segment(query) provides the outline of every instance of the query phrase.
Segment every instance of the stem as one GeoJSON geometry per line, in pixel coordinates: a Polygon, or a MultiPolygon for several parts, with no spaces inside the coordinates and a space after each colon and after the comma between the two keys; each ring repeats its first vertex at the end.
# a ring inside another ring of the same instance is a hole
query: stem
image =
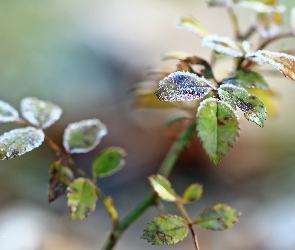
{"type": "Polygon", "coordinates": [[[196,250],[199,250],[199,246],[197,236],[194,230],[192,221],[189,216],[184,206],[183,207],[183,203],[181,199],[182,198],[177,197],[177,198],[175,202],[182,215],[183,215],[185,219],[188,223],[188,226],[192,235],[194,242],[194,243],[196,250]]]}
{"type": "Polygon", "coordinates": [[[232,23],[235,36],[236,39],[239,39],[240,35],[240,33],[238,21],[237,17],[234,11],[233,12],[233,7],[232,9],[231,7],[227,9],[228,14],[232,23]]]}
{"type": "MultiPolygon", "coordinates": [[[[118,240],[127,228],[143,214],[148,208],[156,203],[157,197],[157,193],[151,193],[146,196],[146,198],[120,222],[118,227],[117,227],[110,233],[108,238],[103,247],[102,250],[111,250],[116,244],[118,240]]],[[[159,169],[158,174],[168,177],[181,153],[186,146],[188,142],[195,133],[196,126],[196,122],[194,121],[179,137],[174,143],[164,159],[159,169]]]]}

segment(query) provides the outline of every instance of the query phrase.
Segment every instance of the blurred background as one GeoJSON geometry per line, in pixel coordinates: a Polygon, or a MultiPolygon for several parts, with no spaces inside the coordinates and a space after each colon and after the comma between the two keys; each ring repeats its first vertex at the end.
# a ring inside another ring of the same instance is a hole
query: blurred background
{"type": "MultiPolygon", "coordinates": [[[[154,109],[134,104],[136,84],[149,79],[148,68],[154,65],[161,65],[161,54],[171,50],[182,50],[210,59],[210,49],[200,47],[201,39],[194,34],[175,27],[177,18],[184,13],[193,14],[210,32],[225,36],[232,36],[232,27],[225,10],[217,8],[208,8],[203,0],[140,0],[108,0],[53,0],[49,1],[35,0],[0,0],[0,98],[18,109],[21,98],[33,96],[56,103],[63,108],[63,117],[45,132],[61,146],[63,130],[69,123],[90,118],[99,118],[108,128],[109,133],[95,150],[85,155],[74,155],[74,159],[87,171],[95,157],[106,146],[122,146],[128,153],[126,166],[117,174],[100,180],[99,184],[107,195],[113,196],[121,218],[125,216],[150,190],[146,176],[155,173],[177,134],[186,126],[185,122],[168,127],[165,122],[173,110],[167,109],[154,109]]],[[[201,250],[273,250],[295,250],[295,116],[293,112],[295,83],[272,70],[265,78],[274,90],[276,98],[275,103],[277,112],[271,112],[263,129],[241,117],[241,133],[238,141],[217,167],[210,162],[196,137],[180,158],[170,180],[179,194],[190,184],[197,181],[204,186],[204,196],[198,203],[187,206],[192,218],[208,207],[222,201],[242,211],[243,215],[233,228],[223,232],[214,232],[196,229],[201,250]]],[[[89,250],[101,248],[110,229],[110,223],[102,205],[99,201],[96,210],[83,221],[69,221],[70,208],[66,207],[66,197],[62,198],[49,205],[47,201],[48,168],[56,158],[45,142],[41,147],[21,157],[0,162],[0,250],[89,250]]],[[[147,223],[161,213],[155,208],[150,208],[123,236],[115,249],[158,249],[140,238],[147,223]]],[[[236,8],[242,30],[246,30],[251,21],[253,11],[236,8]]],[[[232,62],[224,60],[214,68],[219,79],[232,70],[232,62]]],[[[294,39],[284,39],[267,48],[272,50],[294,49],[294,39]]],[[[194,249],[189,235],[183,242],[177,245],[158,247],[162,249],[194,249]]],[[[283,32],[290,29],[290,8],[294,1],[280,1],[288,7],[284,15],[283,32]]],[[[167,213],[179,214],[174,205],[164,203],[167,213]]],[[[1,134],[17,126],[13,124],[1,124],[0,129],[1,134]]],[[[271,70],[271,67],[265,67],[265,71],[271,70]]],[[[253,43],[259,38],[253,37],[253,43]]]]}

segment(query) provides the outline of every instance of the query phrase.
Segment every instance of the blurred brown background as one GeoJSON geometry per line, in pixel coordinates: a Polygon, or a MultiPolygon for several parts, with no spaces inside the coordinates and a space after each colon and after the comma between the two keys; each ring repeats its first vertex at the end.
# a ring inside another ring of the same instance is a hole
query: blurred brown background
{"type": "MultiPolygon", "coordinates": [[[[99,0],[54,0],[50,1],[34,0],[20,1],[0,0],[0,98],[18,109],[21,98],[32,96],[51,101],[61,106],[64,112],[61,119],[45,132],[61,145],[63,131],[68,123],[90,118],[98,118],[107,125],[109,133],[92,153],[75,156],[75,160],[87,171],[95,156],[107,146],[119,146],[125,148],[128,154],[126,166],[119,173],[98,182],[106,194],[113,196],[121,218],[125,215],[142,199],[149,189],[146,176],[155,173],[172,142],[171,138],[181,130],[181,125],[168,128],[165,124],[168,112],[164,110],[138,109],[133,108],[133,90],[137,83],[148,78],[146,71],[150,65],[160,64],[160,55],[169,50],[180,50],[190,52],[209,59],[210,49],[200,47],[201,40],[194,34],[175,27],[176,19],[184,13],[191,13],[212,32],[224,36],[232,36],[231,24],[225,11],[217,8],[208,9],[203,0],[140,0],[103,1],[99,0]]],[[[295,128],[294,101],[295,83],[277,73],[272,73],[265,77],[278,96],[278,115],[268,118],[263,129],[241,117],[241,137],[218,167],[214,166],[205,154],[199,142],[195,138],[181,157],[171,178],[171,182],[180,194],[190,183],[199,182],[204,185],[204,195],[200,202],[188,206],[192,219],[205,208],[222,201],[242,211],[240,222],[227,232],[213,232],[197,229],[201,250],[261,250],[295,250],[295,128]]],[[[0,250],[87,250],[98,249],[102,246],[110,228],[110,223],[102,205],[98,202],[96,211],[83,221],[69,221],[69,210],[66,206],[66,199],[62,198],[48,206],[47,199],[48,168],[55,159],[54,154],[45,143],[42,147],[21,157],[0,162],[0,250]]],[[[155,208],[150,208],[123,236],[116,249],[158,249],[140,238],[143,230],[151,219],[161,213],[155,208]]],[[[248,27],[253,11],[236,8],[243,31],[248,27]]],[[[190,236],[178,245],[158,247],[162,249],[194,249],[190,236]]],[[[294,48],[294,39],[285,39],[268,48],[279,49],[294,48]]],[[[215,70],[220,77],[232,69],[229,60],[216,65],[215,70]]],[[[294,2],[285,0],[286,7],[284,30],[290,29],[290,8],[294,2]]],[[[1,124],[0,129],[1,134],[17,126],[13,124],[1,124]]],[[[173,204],[165,204],[168,213],[179,213],[173,204]]]]}

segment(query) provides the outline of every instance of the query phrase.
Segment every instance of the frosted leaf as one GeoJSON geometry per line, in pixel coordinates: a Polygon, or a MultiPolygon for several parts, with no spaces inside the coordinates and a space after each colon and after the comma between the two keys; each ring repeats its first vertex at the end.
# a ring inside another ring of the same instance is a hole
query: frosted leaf
{"type": "Polygon", "coordinates": [[[169,59],[183,60],[187,58],[188,57],[192,56],[192,55],[186,52],[180,51],[169,51],[165,53],[162,56],[162,60],[171,60],[169,59]]]}
{"type": "Polygon", "coordinates": [[[291,10],[291,24],[293,32],[294,35],[295,33],[295,8],[294,6],[291,10]]]}
{"type": "Polygon", "coordinates": [[[274,36],[280,32],[283,21],[283,17],[281,12],[271,12],[267,13],[257,13],[256,16],[254,25],[259,33],[263,38],[270,38],[274,36]]]}
{"type": "Polygon", "coordinates": [[[22,114],[25,119],[33,125],[34,125],[43,129],[44,129],[50,126],[56,121],[59,119],[62,113],[62,109],[58,106],[50,102],[47,102],[39,99],[35,97],[27,97],[22,100],[20,105],[21,111],[22,114]]]}
{"type": "Polygon", "coordinates": [[[35,127],[27,127],[25,128],[20,128],[9,131],[0,136],[0,158],[1,160],[14,158],[15,156],[19,156],[24,154],[40,146],[44,140],[45,135],[44,134],[42,130],[34,128],[35,127]]]}
{"type": "Polygon", "coordinates": [[[243,49],[234,41],[227,37],[221,37],[217,35],[211,35],[204,37],[202,42],[202,46],[208,47],[214,50],[219,53],[228,55],[234,57],[243,57],[244,55],[243,49]]]}
{"type": "Polygon", "coordinates": [[[191,15],[187,14],[185,14],[178,19],[177,24],[178,27],[186,29],[193,32],[199,36],[202,37],[209,35],[209,33],[205,27],[197,20],[191,15]]]}
{"type": "Polygon", "coordinates": [[[211,7],[232,7],[234,3],[233,4],[233,0],[206,0],[207,4],[211,7]]]}
{"type": "Polygon", "coordinates": [[[159,89],[155,93],[159,100],[172,102],[177,101],[190,101],[203,98],[204,96],[208,94],[210,90],[215,88],[210,81],[203,77],[199,77],[195,74],[187,72],[182,72],[178,71],[173,73],[159,82],[159,89]]]}
{"type": "Polygon", "coordinates": [[[86,153],[90,151],[96,147],[99,143],[102,137],[107,134],[107,129],[105,125],[101,121],[97,119],[91,119],[87,120],[83,120],[79,122],[69,124],[65,130],[63,137],[63,144],[66,151],[72,154],[75,153],[86,153]]]}
{"type": "Polygon", "coordinates": [[[261,2],[257,1],[251,1],[247,0],[249,1],[240,1],[236,4],[241,7],[248,8],[255,10],[255,11],[260,13],[265,12],[263,13],[280,12],[284,12],[286,8],[285,7],[284,5],[271,5],[265,4],[261,2]]]}
{"type": "Polygon", "coordinates": [[[19,118],[19,114],[18,114],[17,110],[16,110],[9,104],[1,100],[0,101],[0,122],[12,122],[18,119],[19,118]]]}
{"type": "Polygon", "coordinates": [[[221,99],[229,103],[233,108],[238,107],[239,107],[244,114],[245,118],[250,121],[254,122],[261,127],[265,126],[264,125],[264,121],[266,117],[266,109],[264,103],[257,97],[250,94],[243,88],[237,87],[231,84],[222,84],[218,90],[218,94],[221,99]]]}
{"type": "Polygon", "coordinates": [[[289,77],[290,79],[295,80],[295,56],[290,55],[283,53],[276,52],[272,52],[265,50],[260,50],[255,52],[246,54],[246,58],[247,58],[251,60],[260,64],[267,64],[271,65],[281,72],[285,77],[289,77]]]}

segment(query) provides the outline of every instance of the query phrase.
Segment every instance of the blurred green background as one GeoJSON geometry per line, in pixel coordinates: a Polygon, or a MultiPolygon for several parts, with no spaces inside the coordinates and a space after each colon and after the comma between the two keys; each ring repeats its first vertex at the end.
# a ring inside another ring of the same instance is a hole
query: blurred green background
{"type": "MultiPolygon", "coordinates": [[[[148,78],[147,68],[160,63],[160,56],[168,50],[182,50],[210,59],[210,50],[200,46],[201,41],[195,34],[175,28],[176,18],[185,13],[191,13],[212,32],[224,36],[232,36],[231,25],[225,10],[217,8],[208,9],[203,0],[140,0],[103,1],[99,0],[54,0],[50,1],[34,0],[0,0],[0,98],[17,108],[22,98],[32,96],[51,101],[61,106],[64,112],[61,119],[45,132],[61,145],[63,131],[68,123],[90,118],[98,118],[107,125],[109,132],[96,149],[89,154],[73,156],[86,171],[97,154],[107,146],[121,146],[128,152],[127,165],[117,174],[98,181],[106,194],[113,196],[121,218],[142,199],[149,189],[146,176],[155,173],[175,136],[183,127],[179,125],[168,128],[164,123],[169,111],[133,107],[134,90],[135,84],[148,78]]],[[[242,211],[240,222],[227,232],[213,232],[196,229],[202,250],[249,250],[290,250],[295,249],[295,116],[293,112],[295,83],[272,71],[266,78],[277,95],[278,115],[268,118],[263,129],[241,118],[241,134],[238,142],[218,167],[214,166],[205,154],[198,140],[194,139],[181,157],[171,178],[171,182],[180,194],[193,181],[203,183],[205,192],[201,201],[188,207],[192,218],[205,208],[222,201],[242,211]]],[[[45,144],[27,155],[0,162],[0,250],[87,250],[98,249],[102,246],[110,228],[110,223],[102,205],[98,202],[96,211],[83,221],[69,221],[69,210],[66,206],[66,199],[62,198],[49,205],[47,201],[48,166],[55,160],[55,155],[45,144]]],[[[152,208],[123,235],[116,249],[157,249],[140,238],[148,222],[160,213],[156,208],[152,208]]],[[[253,11],[236,8],[244,31],[251,21],[253,11]]],[[[294,49],[294,39],[284,39],[267,49],[294,49]]],[[[217,75],[221,77],[231,71],[232,64],[226,60],[216,66],[217,75]]],[[[193,249],[191,238],[187,237],[180,245],[160,247],[162,249],[193,249]]],[[[290,29],[290,9],[294,1],[285,1],[286,7],[284,30],[290,29]]],[[[0,129],[1,134],[17,126],[13,124],[1,124],[0,129]]],[[[165,204],[168,213],[178,213],[173,204],[165,204]]]]}

